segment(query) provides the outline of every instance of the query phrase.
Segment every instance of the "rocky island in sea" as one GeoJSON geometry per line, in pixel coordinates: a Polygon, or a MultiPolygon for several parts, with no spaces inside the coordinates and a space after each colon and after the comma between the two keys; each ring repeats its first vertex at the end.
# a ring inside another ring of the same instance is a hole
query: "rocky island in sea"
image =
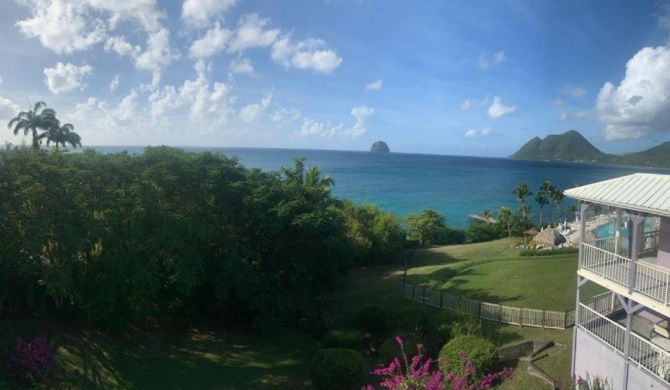
{"type": "Polygon", "coordinates": [[[390,150],[387,144],[383,141],[376,141],[371,147],[370,152],[375,153],[390,153],[390,150]]]}

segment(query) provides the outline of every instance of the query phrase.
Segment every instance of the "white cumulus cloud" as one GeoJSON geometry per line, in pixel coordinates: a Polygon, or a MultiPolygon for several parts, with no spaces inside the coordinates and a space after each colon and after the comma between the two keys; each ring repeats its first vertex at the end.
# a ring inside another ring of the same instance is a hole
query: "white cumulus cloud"
{"type": "Polygon", "coordinates": [[[498,96],[493,97],[493,103],[489,107],[487,113],[489,117],[494,118],[499,118],[506,115],[510,114],[516,111],[516,106],[506,105],[502,103],[502,99],[498,96]]]}
{"type": "Polygon", "coordinates": [[[84,89],[84,78],[92,73],[93,68],[89,65],[76,66],[70,63],[64,64],[65,63],[58,62],[55,68],[45,68],[43,71],[46,77],[45,81],[51,92],[55,94],[71,91],[78,88],[84,89]]]}
{"type": "Polygon", "coordinates": [[[147,46],[145,50],[135,56],[135,68],[152,71],[152,86],[157,86],[160,80],[162,70],[170,64],[174,60],[179,58],[179,54],[171,48],[169,38],[169,30],[163,28],[150,34],[147,40],[147,46]]]}
{"type": "Polygon", "coordinates": [[[12,101],[1,96],[0,97],[0,118],[3,122],[8,121],[15,117],[20,110],[19,106],[12,101]]]}
{"type": "Polygon", "coordinates": [[[476,138],[483,138],[492,135],[493,131],[492,129],[487,127],[480,130],[472,129],[468,129],[464,135],[464,137],[469,139],[476,138]]]}
{"type": "Polygon", "coordinates": [[[272,45],[280,33],[280,29],[264,29],[270,19],[259,18],[258,14],[249,14],[241,17],[238,22],[238,27],[228,46],[228,52],[237,52],[256,47],[266,47],[272,45]]]}
{"type": "Polygon", "coordinates": [[[117,73],[112,79],[110,82],[109,88],[112,92],[116,90],[118,88],[120,81],[120,77],[117,73]]]}
{"type": "Polygon", "coordinates": [[[238,2],[235,0],[185,0],[182,5],[182,19],[189,24],[198,27],[202,27],[208,25],[211,20],[218,17],[230,8],[234,6],[238,2]]]}
{"type": "Polygon", "coordinates": [[[367,84],[365,87],[365,91],[378,90],[382,88],[382,80],[377,80],[367,84]]]}
{"type": "Polygon", "coordinates": [[[155,119],[171,111],[184,107],[189,108],[189,119],[204,119],[208,115],[222,117],[226,117],[230,114],[232,110],[229,104],[232,98],[232,89],[229,85],[219,82],[210,83],[207,78],[207,74],[209,70],[202,61],[198,61],[195,66],[197,77],[193,80],[185,80],[181,86],[177,87],[170,85],[163,86],[163,88],[155,91],[148,97],[151,107],[151,114],[155,119]]]}
{"type": "Polygon", "coordinates": [[[236,59],[231,62],[230,67],[231,72],[236,73],[240,73],[253,74],[254,70],[253,66],[251,62],[248,58],[243,58],[236,59]]]}
{"type": "Polygon", "coordinates": [[[284,36],[276,41],[273,45],[271,54],[271,58],[277,63],[287,68],[292,67],[298,69],[308,69],[326,74],[330,73],[339,66],[342,60],[333,49],[328,49],[325,41],[318,39],[309,39],[301,41],[295,43],[291,41],[290,36],[284,36]]]}
{"type": "Polygon", "coordinates": [[[189,51],[191,57],[200,58],[207,58],[215,54],[224,50],[226,44],[229,40],[231,36],[230,30],[221,27],[217,22],[213,28],[209,29],[203,37],[193,42],[189,51]]]}
{"type": "Polygon", "coordinates": [[[353,107],[350,113],[356,120],[356,123],[348,128],[342,123],[334,126],[328,123],[318,122],[308,117],[303,118],[303,122],[300,131],[296,131],[296,135],[303,137],[313,136],[317,136],[329,138],[341,138],[354,139],[358,138],[367,132],[365,123],[368,117],[374,114],[374,109],[365,106],[353,107]]]}
{"type": "Polygon", "coordinates": [[[257,119],[260,115],[264,113],[269,106],[272,100],[272,95],[267,95],[269,96],[264,97],[259,104],[253,104],[245,106],[241,109],[239,114],[242,119],[246,122],[251,122],[257,119]]]}
{"type": "Polygon", "coordinates": [[[601,88],[597,97],[594,110],[599,119],[604,125],[604,135],[607,140],[617,140],[638,138],[655,134],[666,133],[670,128],[670,103],[668,99],[670,95],[670,48],[663,46],[655,48],[647,47],[637,52],[626,64],[626,74],[617,87],[612,82],[606,82],[601,88]]]}
{"type": "Polygon", "coordinates": [[[85,0],[24,0],[19,3],[28,7],[31,15],[25,19],[17,21],[16,25],[23,34],[31,38],[38,38],[43,46],[59,54],[67,54],[77,51],[85,50],[103,40],[106,33],[103,21],[89,16],[85,0]]]}
{"type": "Polygon", "coordinates": [[[114,30],[119,22],[127,20],[136,21],[146,32],[154,32],[161,28],[160,19],[165,17],[163,13],[156,8],[156,0],[85,0],[93,10],[103,11],[109,16],[108,21],[111,30],[114,30]]]}

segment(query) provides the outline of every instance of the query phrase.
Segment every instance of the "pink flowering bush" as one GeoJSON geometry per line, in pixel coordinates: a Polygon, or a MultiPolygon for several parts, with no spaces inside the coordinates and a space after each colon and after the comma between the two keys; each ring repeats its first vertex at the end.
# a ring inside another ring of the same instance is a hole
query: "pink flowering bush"
{"type": "Polygon", "coordinates": [[[20,381],[25,381],[35,384],[47,384],[52,381],[55,367],[55,362],[53,345],[47,341],[46,335],[41,335],[31,341],[27,341],[20,338],[16,338],[15,347],[11,350],[6,350],[4,354],[6,359],[5,364],[9,374],[14,378],[20,381]]]}
{"type": "MultiPolygon", "coordinates": [[[[395,339],[400,346],[402,362],[396,358],[389,366],[375,370],[373,373],[383,378],[379,386],[393,390],[417,390],[421,389],[432,390],[466,390],[491,388],[494,382],[508,380],[513,376],[513,370],[508,367],[499,372],[479,375],[471,360],[466,360],[462,367],[451,367],[447,361],[436,362],[429,358],[424,361],[423,346],[419,344],[417,348],[420,352],[409,361],[404,350],[403,340],[399,336],[395,339]],[[437,362],[440,367],[434,367],[437,362]]],[[[367,385],[365,390],[374,390],[373,386],[367,385]]]]}
{"type": "Polygon", "coordinates": [[[597,375],[592,378],[589,373],[587,373],[585,379],[580,376],[575,376],[570,378],[566,386],[562,386],[561,389],[568,390],[612,390],[613,386],[607,378],[603,378],[597,375]]]}

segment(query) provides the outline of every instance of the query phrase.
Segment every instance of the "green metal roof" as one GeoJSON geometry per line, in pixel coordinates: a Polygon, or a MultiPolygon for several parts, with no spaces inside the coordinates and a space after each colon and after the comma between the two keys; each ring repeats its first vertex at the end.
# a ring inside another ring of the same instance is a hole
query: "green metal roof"
{"type": "Polygon", "coordinates": [[[588,202],[592,202],[655,215],[670,217],[670,175],[637,173],[574,188],[564,191],[566,196],[588,202]]]}

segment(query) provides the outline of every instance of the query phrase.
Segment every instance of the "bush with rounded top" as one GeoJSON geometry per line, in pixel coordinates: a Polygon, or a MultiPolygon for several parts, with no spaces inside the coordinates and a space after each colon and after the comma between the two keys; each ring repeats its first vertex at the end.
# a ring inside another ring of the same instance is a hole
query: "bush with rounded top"
{"type": "MultiPolygon", "coordinates": [[[[402,359],[402,350],[397,340],[397,336],[388,339],[383,343],[379,349],[380,360],[382,364],[387,365],[391,363],[394,358],[402,359]]],[[[410,334],[406,334],[399,336],[402,340],[404,349],[408,356],[414,356],[420,352],[416,345],[422,342],[417,336],[410,334]]]]}
{"type": "Polygon", "coordinates": [[[338,390],[355,389],[359,388],[363,369],[363,359],[360,353],[352,349],[340,348],[330,348],[320,350],[315,356],[311,368],[310,374],[313,386],[319,390],[338,390]]]}
{"type": "Polygon", "coordinates": [[[363,335],[358,329],[346,328],[338,328],[328,331],[324,336],[322,344],[323,348],[347,348],[360,351],[362,344],[363,335]]]}
{"type": "Polygon", "coordinates": [[[365,330],[371,333],[375,333],[379,332],[383,330],[386,324],[386,312],[382,309],[378,307],[374,306],[368,306],[361,310],[358,315],[358,319],[361,327],[365,330]]]}
{"type": "Polygon", "coordinates": [[[445,360],[449,363],[448,367],[464,367],[463,361],[472,360],[472,367],[476,367],[480,370],[490,370],[497,359],[497,350],[493,343],[482,337],[471,335],[461,335],[455,337],[443,346],[439,354],[439,360],[445,360]]]}

